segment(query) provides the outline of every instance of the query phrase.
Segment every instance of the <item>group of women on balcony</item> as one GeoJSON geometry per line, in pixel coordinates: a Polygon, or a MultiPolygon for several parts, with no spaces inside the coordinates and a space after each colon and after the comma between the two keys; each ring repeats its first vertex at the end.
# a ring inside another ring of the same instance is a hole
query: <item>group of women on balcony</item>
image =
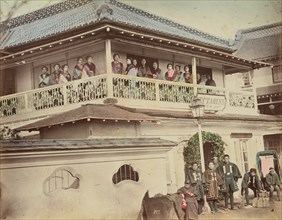
{"type": "Polygon", "coordinates": [[[152,66],[150,68],[147,64],[147,62],[145,58],[142,59],[140,65],[138,65],[137,59],[127,58],[126,61],[127,65],[124,69],[122,62],[120,62],[120,58],[119,54],[114,54],[113,56],[112,67],[112,72],[118,74],[124,74],[129,76],[142,77],[149,78],[179,82],[183,82],[192,83],[192,74],[190,73],[188,65],[187,64],[184,68],[184,72],[183,73],[180,69],[180,65],[176,65],[174,70],[173,68],[173,64],[168,62],[167,67],[167,73],[166,71],[164,75],[159,67],[157,62],[153,62],[152,66]]]}
{"type": "MultiPolygon", "coordinates": [[[[137,59],[127,58],[126,61],[127,64],[125,68],[122,62],[120,62],[120,58],[119,54],[114,54],[112,64],[112,72],[116,74],[122,74],[130,76],[141,77],[177,82],[192,83],[192,75],[190,72],[188,64],[184,66],[184,70],[182,73],[180,65],[175,65],[174,69],[172,63],[167,63],[167,70],[164,75],[157,62],[153,62],[151,67],[148,66],[145,58],[142,59],[140,65],[138,65],[137,59]]],[[[85,64],[82,57],[77,57],[77,63],[74,67],[72,76],[69,72],[69,65],[65,63],[62,67],[58,64],[54,64],[54,70],[50,75],[48,72],[48,68],[45,66],[42,67],[42,72],[39,78],[39,82],[38,86],[41,88],[42,87],[68,82],[72,80],[76,80],[94,76],[98,74],[96,67],[93,61],[93,56],[87,56],[85,64]]],[[[200,74],[197,74],[197,83],[211,86],[215,86],[215,82],[212,80],[210,75],[206,75],[207,80],[203,80],[200,74]]]]}
{"type": "MultiPolygon", "coordinates": [[[[148,66],[145,58],[142,59],[140,65],[138,65],[137,59],[127,58],[126,61],[127,64],[125,69],[122,62],[120,62],[120,58],[119,54],[114,54],[112,63],[112,72],[118,74],[124,74],[130,76],[150,78],[170,81],[177,82],[193,83],[192,76],[190,72],[188,64],[184,66],[183,73],[181,70],[181,66],[176,64],[174,69],[172,63],[167,63],[167,70],[164,75],[157,62],[153,62],[151,67],[148,66]]],[[[201,77],[204,75],[197,74],[197,84],[202,84],[212,86],[216,86],[215,81],[212,79],[210,74],[205,74],[204,73],[205,77],[201,77]]]]}
{"type": "Polygon", "coordinates": [[[58,64],[54,64],[54,69],[52,73],[50,74],[48,73],[48,69],[45,65],[41,68],[42,72],[40,76],[39,77],[39,82],[38,86],[41,88],[42,87],[68,82],[72,80],[76,80],[93,76],[97,75],[97,70],[95,65],[93,62],[93,57],[91,56],[87,56],[86,59],[87,62],[83,64],[84,60],[81,56],[77,58],[77,63],[74,67],[73,73],[72,76],[69,72],[69,65],[67,64],[62,65],[62,67],[58,64]]]}

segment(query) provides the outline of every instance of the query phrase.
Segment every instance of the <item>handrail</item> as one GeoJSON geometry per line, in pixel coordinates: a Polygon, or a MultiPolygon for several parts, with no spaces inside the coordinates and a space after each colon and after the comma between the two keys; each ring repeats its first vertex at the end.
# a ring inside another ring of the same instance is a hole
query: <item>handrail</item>
{"type": "Polygon", "coordinates": [[[56,107],[69,105],[77,103],[94,102],[99,99],[112,98],[132,100],[136,100],[138,104],[143,103],[138,101],[155,101],[159,104],[164,103],[160,106],[175,107],[174,103],[185,108],[191,103],[196,88],[198,94],[205,95],[205,99],[220,96],[225,96],[227,108],[241,108],[250,110],[257,109],[256,97],[255,92],[247,91],[233,91],[225,88],[219,87],[200,85],[195,85],[190,83],[166,81],[167,80],[154,79],[117,74],[102,74],[96,76],[45,87],[0,97],[0,117],[4,117],[9,116],[30,113],[44,109],[50,109],[56,107]]]}

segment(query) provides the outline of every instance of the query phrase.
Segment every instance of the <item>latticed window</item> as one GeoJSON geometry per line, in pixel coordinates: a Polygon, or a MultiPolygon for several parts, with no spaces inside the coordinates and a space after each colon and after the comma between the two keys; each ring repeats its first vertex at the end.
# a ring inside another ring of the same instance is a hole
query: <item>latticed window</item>
{"type": "Polygon", "coordinates": [[[45,180],[44,185],[44,190],[46,194],[48,194],[58,190],[77,189],[79,188],[79,183],[80,179],[67,169],[59,169],[57,170],[56,170],[45,180]]]}
{"type": "Polygon", "coordinates": [[[114,174],[112,178],[113,183],[116,184],[122,181],[127,180],[131,180],[137,182],[139,181],[139,175],[137,171],[134,171],[134,170],[130,165],[126,164],[122,166],[121,166],[117,172],[117,173],[114,174]]]}
{"type": "Polygon", "coordinates": [[[250,77],[250,72],[244,72],[243,75],[243,81],[244,85],[242,86],[251,86],[252,84],[251,75],[250,77]]]}

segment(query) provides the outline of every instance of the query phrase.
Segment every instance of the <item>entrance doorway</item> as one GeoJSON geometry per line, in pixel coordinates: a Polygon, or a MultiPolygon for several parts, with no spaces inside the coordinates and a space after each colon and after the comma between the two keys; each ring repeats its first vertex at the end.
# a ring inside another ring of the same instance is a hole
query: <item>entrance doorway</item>
{"type": "Polygon", "coordinates": [[[205,166],[206,170],[209,162],[210,161],[211,161],[214,156],[213,145],[211,143],[207,142],[203,145],[204,150],[204,154],[205,166]]]}

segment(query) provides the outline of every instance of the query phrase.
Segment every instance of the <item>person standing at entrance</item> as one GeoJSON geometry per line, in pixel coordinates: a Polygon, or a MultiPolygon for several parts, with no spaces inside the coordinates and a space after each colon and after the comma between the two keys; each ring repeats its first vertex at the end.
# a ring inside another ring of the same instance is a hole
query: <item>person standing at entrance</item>
{"type": "Polygon", "coordinates": [[[273,167],[271,167],[269,168],[269,172],[266,176],[266,184],[269,191],[270,189],[270,199],[272,199],[273,195],[273,191],[276,191],[277,193],[277,201],[280,201],[280,182],[279,177],[277,173],[275,173],[275,171],[273,167]]]}
{"type": "Polygon", "coordinates": [[[260,181],[257,175],[256,170],[257,169],[251,168],[249,172],[245,173],[242,182],[241,187],[242,187],[241,191],[241,195],[243,195],[243,193],[245,193],[245,197],[247,205],[250,205],[249,198],[249,188],[253,190],[254,194],[254,197],[257,197],[257,192],[261,190],[261,186],[260,181]]]}
{"type": "Polygon", "coordinates": [[[224,182],[223,186],[221,190],[223,192],[225,199],[225,209],[229,208],[228,207],[228,199],[230,198],[231,211],[236,209],[234,206],[234,198],[233,193],[239,190],[238,187],[237,183],[239,178],[242,178],[241,174],[236,164],[229,162],[230,158],[227,154],[223,156],[223,163],[218,166],[217,171],[223,180],[224,182]]]}
{"type": "Polygon", "coordinates": [[[204,179],[206,186],[206,198],[209,205],[212,213],[214,214],[214,213],[218,212],[217,206],[216,201],[217,203],[219,193],[217,188],[223,184],[223,181],[219,174],[214,170],[214,164],[211,160],[208,165],[208,169],[204,171],[204,179]]]}
{"type": "Polygon", "coordinates": [[[198,214],[201,214],[204,204],[204,186],[203,175],[198,166],[197,162],[195,162],[192,164],[192,168],[190,168],[187,174],[186,181],[187,183],[188,181],[191,185],[191,186],[195,188],[198,204],[198,214]]]}

